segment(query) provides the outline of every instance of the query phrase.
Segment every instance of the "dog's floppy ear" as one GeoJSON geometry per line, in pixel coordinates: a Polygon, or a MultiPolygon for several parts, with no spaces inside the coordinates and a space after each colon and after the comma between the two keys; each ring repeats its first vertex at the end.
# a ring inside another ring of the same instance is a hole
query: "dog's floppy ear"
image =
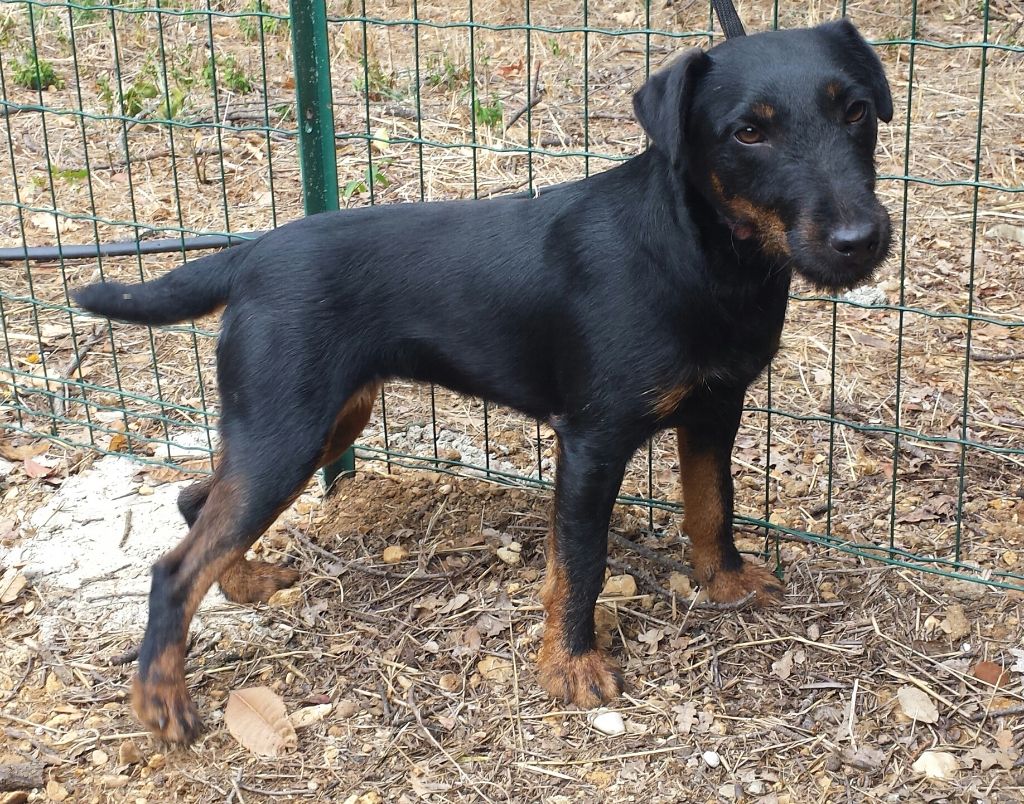
{"type": "Polygon", "coordinates": [[[859,69],[862,78],[866,80],[871,88],[878,116],[884,122],[889,123],[893,116],[893,105],[890,88],[881,62],[877,54],[848,19],[844,18],[836,21],[827,23],[821,26],[837,39],[844,54],[850,58],[859,69]]]}
{"type": "Polygon", "coordinates": [[[649,80],[634,94],[633,103],[635,116],[658,149],[668,156],[673,165],[677,165],[681,157],[686,112],[695,79],[707,62],[707,55],[701,49],[695,48],[684,53],[668,67],[650,76],[649,80]]]}

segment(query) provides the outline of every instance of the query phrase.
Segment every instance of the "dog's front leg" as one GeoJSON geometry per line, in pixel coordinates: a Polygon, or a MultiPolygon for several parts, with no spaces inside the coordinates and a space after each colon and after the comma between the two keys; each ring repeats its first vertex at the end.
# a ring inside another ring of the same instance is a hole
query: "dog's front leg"
{"type": "Polygon", "coordinates": [[[677,429],[680,469],[683,490],[684,530],[691,540],[691,561],[698,584],[707,589],[710,598],[716,602],[733,603],[753,593],[756,604],[765,605],[782,596],[784,589],[779,580],[765,568],[745,561],[735,546],[732,527],[733,509],[733,483],[731,473],[731,454],[742,411],[743,390],[727,392],[704,393],[688,400],[684,425],[677,429]]]}
{"type": "Polygon", "coordinates": [[[553,697],[573,702],[581,707],[592,708],[617,696],[623,689],[622,674],[616,663],[595,643],[594,608],[603,583],[607,554],[608,528],[612,509],[631,450],[613,436],[560,432],[554,518],[547,542],[547,573],[542,594],[546,615],[545,633],[539,656],[539,681],[553,697]]]}

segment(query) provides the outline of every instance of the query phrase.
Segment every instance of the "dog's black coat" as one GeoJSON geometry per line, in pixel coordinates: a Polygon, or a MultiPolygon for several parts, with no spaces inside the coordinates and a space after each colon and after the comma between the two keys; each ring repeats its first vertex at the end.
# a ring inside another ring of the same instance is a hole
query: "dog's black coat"
{"type": "Polygon", "coordinates": [[[540,657],[542,683],[554,693],[588,705],[614,694],[622,682],[594,645],[593,612],[603,573],[609,515],[626,463],[638,445],[661,428],[679,427],[684,497],[697,577],[720,600],[778,592],[768,574],[743,563],[732,541],[729,457],[746,387],[763,370],[778,347],[793,269],[826,288],[846,288],[866,278],[889,251],[889,220],[874,196],[876,119],[890,120],[893,102],[878,59],[847,21],[811,29],[761,34],[728,41],[708,52],[690,51],[647,83],[635,96],[635,111],[654,143],[641,155],[598,175],[526,198],[397,205],[315,215],[283,226],[254,242],[200,259],[145,285],[98,284],[75,295],[82,307],[121,320],[152,324],[181,321],[226,305],[218,351],[225,449],[214,481],[197,488],[181,506],[193,527],[188,540],[157,565],[135,703],[148,724],[170,739],[194,738],[199,723],[181,684],[179,659],[195,600],[226,567],[236,567],[245,550],[323,461],[349,399],[391,377],[427,381],[503,404],[552,423],[560,442],[553,538],[549,540],[548,631],[540,657]]]}

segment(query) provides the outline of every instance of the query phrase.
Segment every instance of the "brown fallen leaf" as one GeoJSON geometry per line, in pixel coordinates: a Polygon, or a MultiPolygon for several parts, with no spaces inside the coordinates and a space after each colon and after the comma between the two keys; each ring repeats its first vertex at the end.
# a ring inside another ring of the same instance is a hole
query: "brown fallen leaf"
{"type": "Polygon", "coordinates": [[[49,443],[44,441],[20,445],[16,446],[9,443],[0,441],[0,458],[11,461],[23,461],[35,457],[44,453],[49,449],[49,443]]]}
{"type": "Polygon", "coordinates": [[[511,678],[513,669],[511,661],[500,657],[492,656],[485,656],[477,665],[477,669],[481,676],[486,679],[493,682],[506,682],[511,678]]]}
{"type": "Polygon", "coordinates": [[[260,686],[231,692],[224,716],[225,724],[232,735],[241,745],[257,755],[275,757],[294,750],[297,746],[297,737],[293,726],[288,717],[283,700],[269,688],[260,686]]]}
{"type": "Polygon", "coordinates": [[[1010,679],[1010,673],[1000,665],[990,661],[983,661],[976,664],[971,670],[971,674],[976,678],[986,683],[997,687],[1004,686],[1010,679]]]}
{"type": "Polygon", "coordinates": [[[108,446],[108,451],[113,452],[122,452],[126,450],[128,446],[128,438],[122,433],[115,433],[110,439],[108,446]]]}
{"type": "Polygon", "coordinates": [[[45,478],[54,470],[30,458],[23,461],[23,469],[28,477],[35,479],[45,478]]]}

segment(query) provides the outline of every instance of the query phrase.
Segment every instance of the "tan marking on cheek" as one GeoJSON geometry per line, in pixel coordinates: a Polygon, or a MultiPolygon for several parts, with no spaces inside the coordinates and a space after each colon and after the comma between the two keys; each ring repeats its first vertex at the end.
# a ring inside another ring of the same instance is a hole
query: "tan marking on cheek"
{"type": "Polygon", "coordinates": [[[724,201],[725,197],[724,189],[720,178],[716,172],[710,172],[710,181],[712,189],[718,199],[724,201]]]}
{"type": "Polygon", "coordinates": [[[790,252],[785,226],[780,216],[774,210],[757,206],[748,200],[740,197],[734,197],[727,202],[727,207],[735,218],[751,222],[755,229],[764,249],[772,254],[788,256],[790,252]]]}

